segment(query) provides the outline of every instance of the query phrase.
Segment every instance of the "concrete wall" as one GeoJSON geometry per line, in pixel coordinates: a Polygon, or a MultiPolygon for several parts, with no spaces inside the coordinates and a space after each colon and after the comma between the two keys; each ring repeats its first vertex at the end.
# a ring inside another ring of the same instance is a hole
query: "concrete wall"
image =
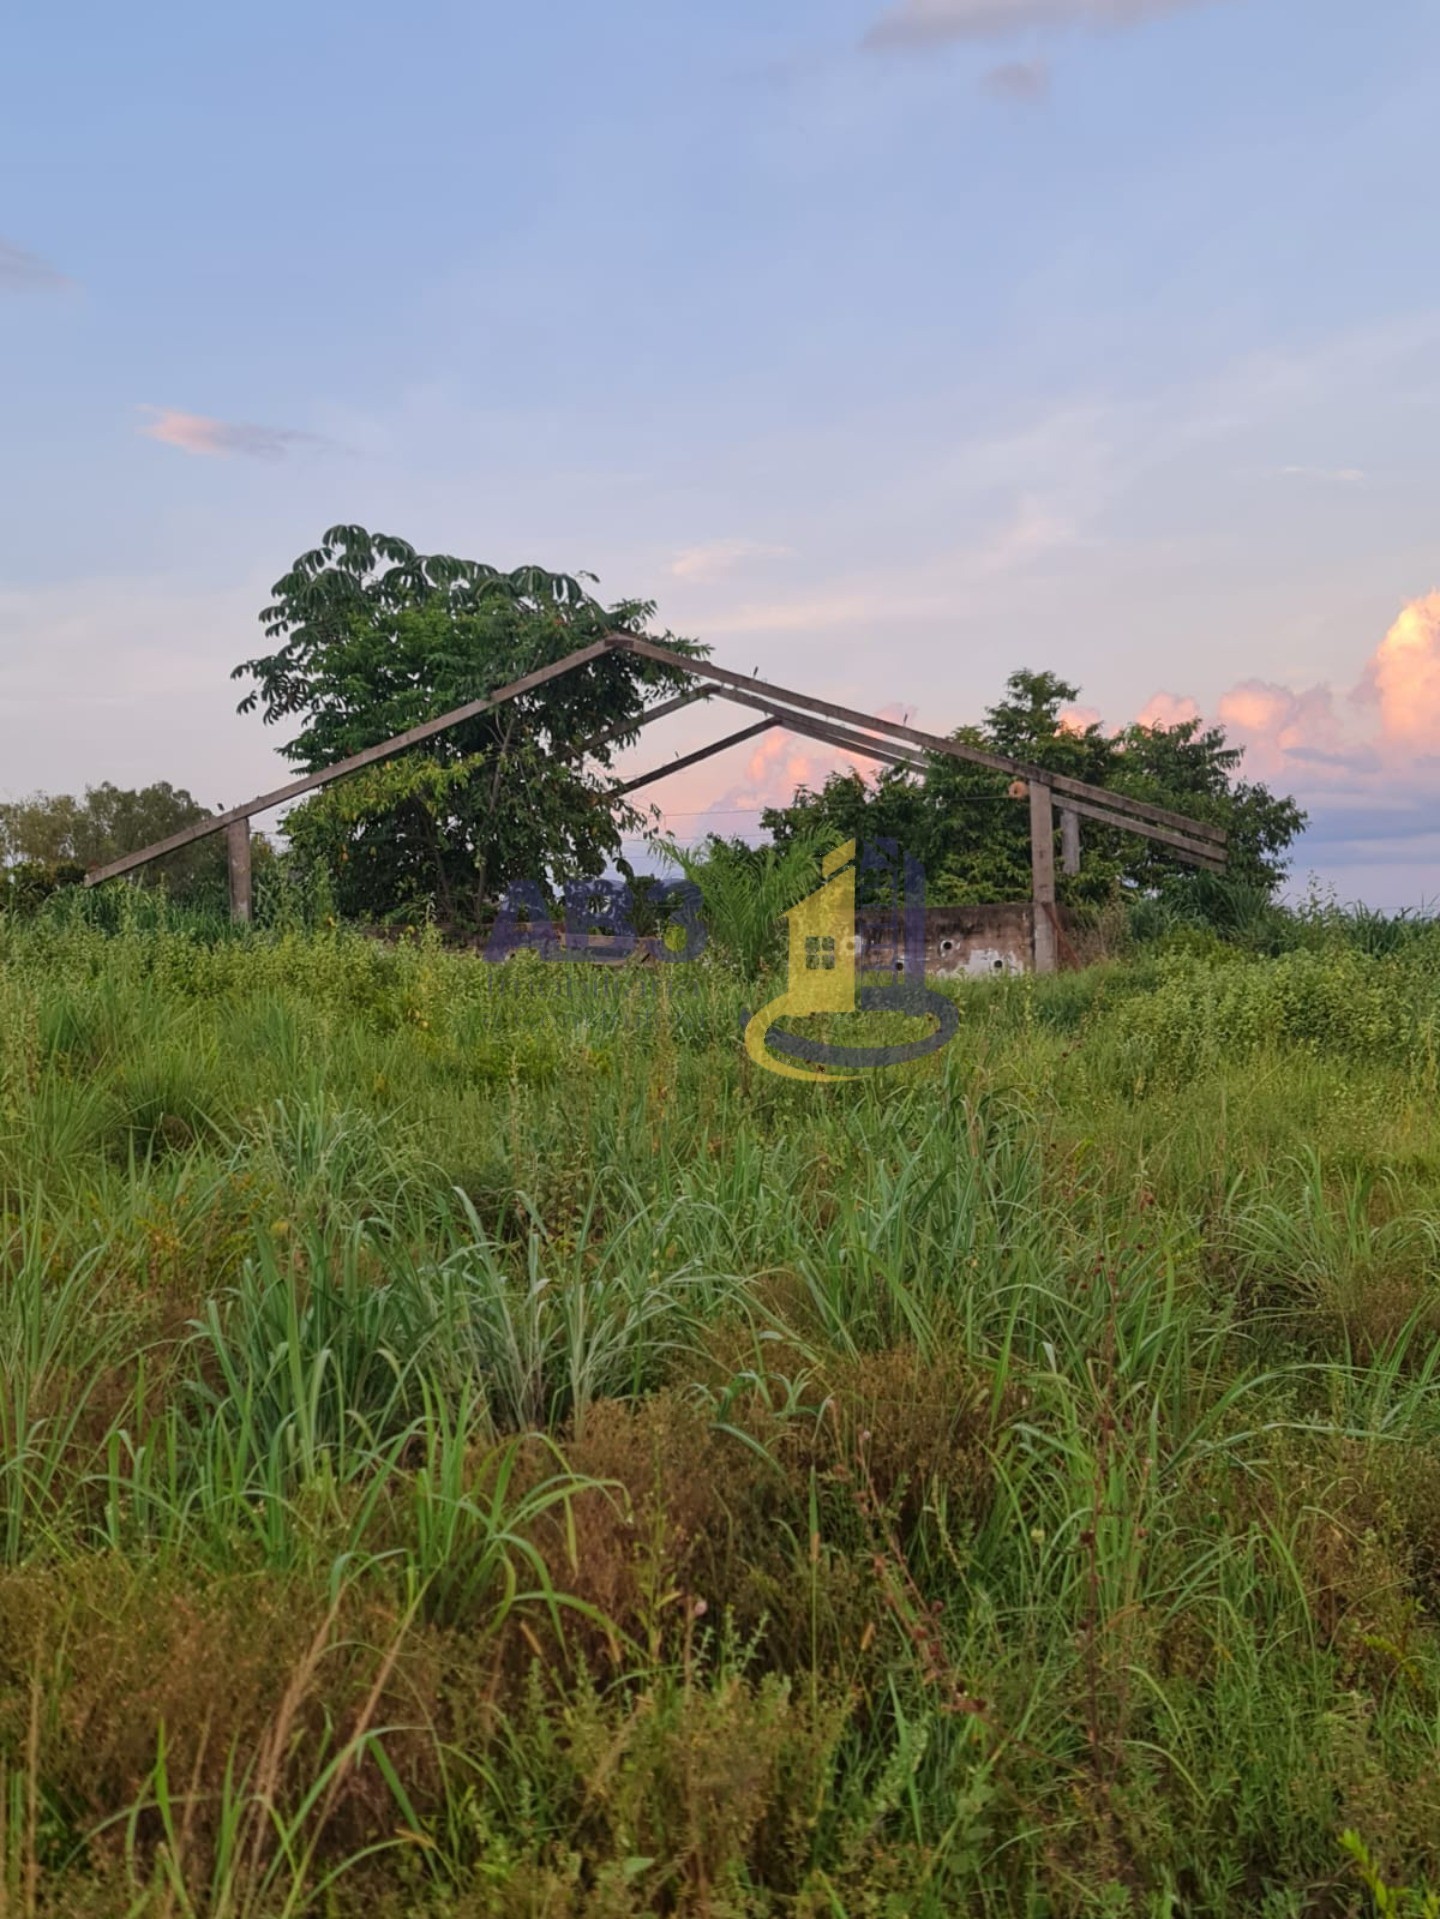
{"type": "MultiPolygon", "coordinates": [[[[992,977],[1029,972],[1033,963],[1033,908],[1028,902],[988,905],[928,907],[925,914],[925,974],[930,978],[992,977]]],[[[857,913],[857,965],[863,970],[878,970],[894,966],[897,956],[893,934],[893,920],[887,928],[885,916],[861,911],[857,913]]]]}
{"type": "MultiPolygon", "coordinates": [[[[927,907],[926,912],[925,975],[930,978],[993,977],[1029,972],[1033,964],[1033,908],[1028,902],[988,905],[927,907]]],[[[897,957],[893,939],[893,919],[861,909],[856,915],[857,967],[861,972],[892,968],[897,957]]],[[[450,942],[483,949],[484,939],[471,933],[450,942]]],[[[1073,935],[1069,914],[1061,907],[1057,912],[1062,928],[1073,935]]],[[[394,929],[373,929],[381,938],[396,939],[394,929]]],[[[640,957],[649,958],[652,941],[642,940],[640,957]]],[[[564,928],[557,924],[552,931],[557,944],[563,939],[564,928]]],[[[605,943],[599,934],[585,943],[599,947],[605,943]]]]}

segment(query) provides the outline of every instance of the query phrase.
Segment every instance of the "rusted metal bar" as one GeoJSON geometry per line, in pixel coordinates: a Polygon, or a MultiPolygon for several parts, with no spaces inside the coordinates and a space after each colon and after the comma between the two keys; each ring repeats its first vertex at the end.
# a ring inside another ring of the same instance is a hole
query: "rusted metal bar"
{"type": "Polygon", "coordinates": [[[264,813],[342,777],[379,762],[471,718],[476,717],[614,650],[611,641],[604,639],[533,672],[483,698],[474,700],[310,775],[298,779],[242,805],[218,813],[155,844],[88,872],[84,884],[89,887],[119,876],[164,855],[229,827],[230,823],[264,813]]]}
{"type": "Polygon", "coordinates": [[[610,799],[618,798],[666,776],[707,759],[729,748],[770,730],[782,723],[774,718],[767,718],[759,723],[741,730],[705,747],[685,755],[610,790],[604,797],[610,799]]]}
{"type": "MultiPolygon", "coordinates": [[[[702,678],[768,699],[776,707],[794,707],[880,734],[897,737],[927,750],[1047,785],[1055,792],[1108,804],[1115,811],[1129,814],[1139,821],[1159,821],[1223,848],[1226,837],[1224,831],[1148,801],[1142,801],[1002,755],[938,736],[913,727],[799,693],[683,655],[635,635],[618,634],[611,637],[610,645],[702,678]]],[[[1145,826],[1137,824],[1131,831],[1144,832],[1145,826]]]]}

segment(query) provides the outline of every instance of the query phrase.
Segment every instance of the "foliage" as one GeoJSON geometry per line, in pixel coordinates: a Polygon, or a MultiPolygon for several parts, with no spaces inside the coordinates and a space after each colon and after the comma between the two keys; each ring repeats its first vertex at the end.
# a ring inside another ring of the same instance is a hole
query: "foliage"
{"type": "Polygon", "coordinates": [[[819,856],[835,842],[829,833],[791,835],[781,846],[752,846],[742,840],[711,834],[700,848],[684,849],[672,840],[662,843],[661,851],[701,892],[703,919],[709,941],[718,955],[726,957],[745,979],[753,979],[783,955],[786,935],[782,917],[820,883],[819,856]]]}
{"type": "Polygon", "coordinates": [[[87,868],[73,860],[23,859],[0,869],[0,908],[21,913],[34,911],[61,889],[82,884],[87,868]]]}
{"type": "Polygon", "coordinates": [[[0,1907],[15,1914],[524,1915],[774,1919],[1202,1913],[1233,1919],[1356,1908],[1423,1912],[1440,1875],[1434,1724],[1440,1688],[1440,926],[1306,911],[1275,956],[1172,924],[1120,965],[961,987],[957,1038],[913,1067],[816,1090],[751,1070],[737,1031],[751,988],[723,966],[485,965],[426,934],[390,944],[288,917],[242,933],[125,888],[0,921],[0,1907]]]}
{"type": "MultiPolygon", "coordinates": [[[[13,904],[35,904],[58,886],[77,883],[88,869],[144,848],[208,817],[210,812],[185,791],[162,781],[138,790],[125,790],[107,782],[86,789],[82,797],[36,793],[22,800],[0,804],[0,865],[10,869],[10,899],[13,904]]],[[[219,835],[205,838],[140,870],[136,877],[141,884],[162,884],[178,898],[193,898],[223,882],[225,870],[224,840],[219,835]]],[[[258,855],[264,857],[264,842],[256,842],[258,855]]]]}
{"type": "MultiPolygon", "coordinates": [[[[619,856],[622,830],[642,824],[635,812],[599,803],[612,753],[629,739],[650,694],[674,684],[673,670],[612,653],[459,725],[304,802],[287,816],[286,831],[301,857],[328,867],[341,913],[358,919],[413,918],[431,907],[443,920],[475,923],[511,881],[594,877],[619,856]],[[609,743],[586,750],[593,735],[618,729],[609,743]]],[[[494,691],[614,632],[643,633],[655,609],[642,601],[602,606],[576,578],[525,566],[507,574],[474,561],[420,554],[404,541],[351,526],[334,527],[273,588],[274,600],[261,616],[274,651],[240,664],[232,677],[254,680],[239,710],[261,709],[267,725],[298,718],[301,728],[280,750],[300,767],[313,772],[494,691]]],[[[666,633],[664,643],[684,653],[702,650],[666,633]]]]}
{"type": "MultiPolygon", "coordinates": [[[[1295,803],[1235,777],[1242,752],[1226,745],[1223,731],[1190,720],[1171,727],[1132,725],[1113,735],[1061,716],[1080,691],[1052,673],[1021,670],[1008,677],[1006,697],[988,711],[983,725],[958,727],[950,738],[1137,798],[1148,799],[1224,829],[1229,836],[1229,878],[1268,897],[1285,874],[1284,852],[1305,822],[1295,803]]],[[[1030,898],[1031,878],[1028,808],[1008,795],[1009,777],[947,756],[930,755],[923,780],[907,769],[886,769],[873,779],[837,771],[817,794],[801,788],[789,805],[768,810],[761,821],[781,843],[798,832],[830,831],[836,838],[893,838],[924,863],[931,903],[978,903],[1030,898]]],[[[1114,894],[1188,898],[1202,877],[1159,842],[1082,821],[1082,872],[1058,880],[1059,897],[1072,904],[1101,905],[1114,894]]]]}
{"type": "Polygon", "coordinates": [[[1423,1919],[1440,1919],[1440,1893],[1407,1888],[1395,1888],[1386,1883],[1361,1836],[1351,1829],[1341,1835],[1342,1846],[1355,1863],[1357,1871],[1373,1898],[1378,1919],[1423,1919]]]}

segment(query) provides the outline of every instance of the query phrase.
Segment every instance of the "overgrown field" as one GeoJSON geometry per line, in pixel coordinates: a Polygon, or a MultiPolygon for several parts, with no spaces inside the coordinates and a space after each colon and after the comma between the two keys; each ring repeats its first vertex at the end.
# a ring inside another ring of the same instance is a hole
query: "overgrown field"
{"type": "Polygon", "coordinates": [[[1381,958],[1324,940],[1273,959],[1184,953],[962,994],[961,1035],[942,1055],[849,1085],[799,1087],[752,1068],[738,1044],[744,990],[717,968],[491,967],[420,942],[392,949],[339,932],[203,939],[183,928],[56,920],[0,926],[0,1914],[37,1914],[795,1915],[1338,1914],[1370,1904],[1341,1834],[1357,1831],[1391,1885],[1440,1882],[1440,942],[1419,936],[1381,958]]]}

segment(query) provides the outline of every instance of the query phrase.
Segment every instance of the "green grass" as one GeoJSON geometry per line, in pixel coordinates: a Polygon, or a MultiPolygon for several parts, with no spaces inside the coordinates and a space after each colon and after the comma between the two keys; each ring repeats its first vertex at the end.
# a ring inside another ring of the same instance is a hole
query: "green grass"
{"type": "Polygon", "coordinates": [[[941,1055],[848,1085],[794,1086],[744,1058],[739,1012],[756,994],[717,965],[605,969],[476,959],[295,927],[241,937],[146,906],[95,917],[65,903],[0,938],[0,1914],[268,1915],[881,1915],[1310,1914],[1421,1909],[1440,1869],[1440,1193],[1440,935],[1359,941],[1332,924],[1270,956],[1189,943],[1074,976],[962,988],[960,1035],[941,1055]]]}

